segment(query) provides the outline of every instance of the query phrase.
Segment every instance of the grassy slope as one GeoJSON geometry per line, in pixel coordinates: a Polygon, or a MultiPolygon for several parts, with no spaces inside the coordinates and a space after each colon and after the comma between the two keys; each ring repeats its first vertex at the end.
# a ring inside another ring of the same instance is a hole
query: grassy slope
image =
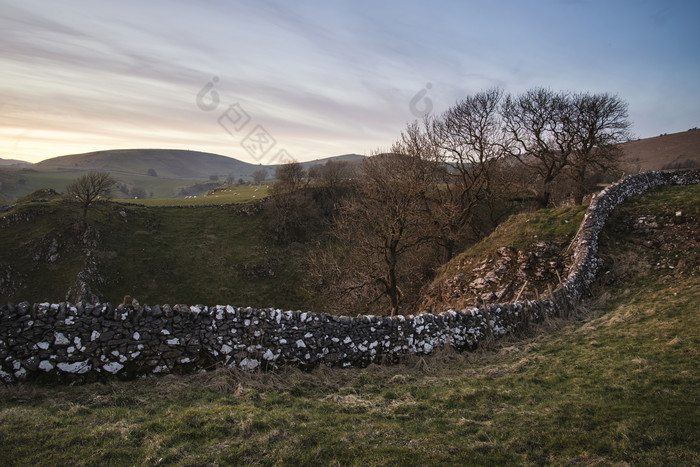
{"type": "MultiPolygon", "coordinates": [[[[67,185],[75,180],[86,172],[85,170],[58,170],[54,168],[36,169],[0,168],[0,180],[2,184],[0,196],[4,194],[6,201],[0,199],[0,203],[8,204],[14,199],[25,195],[39,189],[51,188],[60,192],[64,192],[67,185]]],[[[114,174],[115,179],[125,183],[132,187],[142,187],[149,195],[152,191],[155,198],[170,198],[178,195],[180,189],[191,186],[202,181],[193,179],[171,179],[159,177],[151,177],[146,175],[114,174]]],[[[117,190],[112,190],[115,196],[123,195],[117,190]]]]}
{"type": "Polygon", "coordinates": [[[140,204],[147,206],[181,206],[211,204],[241,203],[245,202],[258,200],[268,195],[269,185],[262,185],[258,186],[250,185],[244,185],[236,187],[225,185],[214,190],[210,195],[202,196],[195,198],[176,198],[144,199],[134,200],[129,202],[140,204]]]}
{"type": "MultiPolygon", "coordinates": [[[[124,295],[131,295],[143,303],[203,303],[209,305],[219,303],[263,307],[274,306],[299,309],[306,301],[299,289],[300,277],[294,262],[297,251],[268,244],[265,237],[261,217],[237,214],[234,207],[203,207],[192,209],[164,208],[160,209],[104,203],[91,208],[88,217],[100,236],[97,257],[99,275],[106,281],[97,287],[106,302],[120,303],[124,295]]],[[[55,201],[21,206],[12,211],[34,212],[33,222],[16,224],[0,229],[0,241],[4,246],[0,259],[0,269],[12,267],[14,276],[21,277],[25,286],[11,296],[0,296],[2,300],[17,302],[24,300],[61,302],[83,265],[84,249],[76,239],[80,222],[79,207],[55,201]],[[53,262],[47,261],[47,252],[54,239],[59,242],[59,259],[53,262]]]]}
{"type": "Polygon", "coordinates": [[[438,282],[459,272],[459,264],[470,258],[476,258],[477,262],[488,256],[494,256],[496,250],[500,247],[510,247],[520,250],[529,250],[537,243],[572,239],[576,233],[582,221],[587,206],[573,206],[564,208],[544,209],[533,213],[513,215],[500,225],[487,237],[457,256],[439,270],[434,282],[438,282]]]}
{"type": "MultiPolygon", "coordinates": [[[[679,263],[674,253],[650,249],[636,243],[637,234],[611,228],[603,235],[602,252],[612,270],[602,299],[581,320],[549,323],[526,337],[503,343],[492,351],[458,355],[447,352],[422,359],[413,357],[401,365],[348,370],[317,369],[309,373],[288,369],[276,374],[244,375],[226,370],[187,377],[169,377],[73,387],[39,387],[23,383],[0,391],[0,461],[4,464],[190,464],[203,463],[266,465],[394,465],[613,464],[696,465],[700,463],[700,431],[698,411],[700,380],[696,361],[700,358],[697,263],[679,263]],[[675,269],[644,266],[675,260],[675,269]]],[[[680,210],[698,219],[699,187],[666,189],[627,204],[614,217],[613,223],[655,211],[667,214],[680,210]]],[[[696,246],[683,254],[697,261],[696,246]]]]}
{"type": "MultiPolygon", "coordinates": [[[[624,158],[628,163],[627,171],[633,173],[643,171],[660,170],[667,164],[682,163],[688,163],[694,161],[695,167],[700,166],[700,130],[687,131],[633,141],[620,145],[624,152],[624,158]]],[[[689,168],[693,165],[684,165],[689,168]]]]}
{"type": "MultiPolygon", "coordinates": [[[[542,294],[547,293],[549,287],[555,289],[559,284],[559,278],[551,264],[545,269],[546,273],[537,278],[533,277],[534,271],[529,272],[530,276],[526,283],[516,277],[518,263],[510,264],[506,273],[500,272],[496,283],[490,283],[481,289],[470,289],[469,283],[479,277],[486,277],[497,269],[495,265],[501,257],[496,251],[501,247],[508,247],[523,252],[536,251],[536,245],[542,242],[554,245],[568,245],[574,237],[583,219],[586,205],[552,209],[544,209],[533,213],[512,215],[495,229],[490,235],[455,257],[437,271],[435,278],[422,290],[422,300],[420,308],[437,312],[442,312],[451,309],[463,309],[483,302],[482,295],[505,287],[510,291],[501,299],[493,298],[488,301],[495,302],[513,300],[519,294],[522,299],[536,299],[537,293],[542,294]]],[[[554,246],[554,253],[546,261],[560,260],[554,246]]],[[[567,255],[561,255],[562,270],[569,259],[567,255]]]]}

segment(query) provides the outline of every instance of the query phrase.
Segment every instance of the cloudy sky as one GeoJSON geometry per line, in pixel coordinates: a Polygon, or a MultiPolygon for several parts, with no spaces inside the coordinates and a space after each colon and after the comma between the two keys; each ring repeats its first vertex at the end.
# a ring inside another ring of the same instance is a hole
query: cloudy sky
{"type": "Polygon", "coordinates": [[[305,160],[347,153],[365,153],[389,146],[407,123],[427,111],[441,112],[463,96],[496,86],[514,94],[539,85],[559,90],[615,93],[628,102],[634,132],[639,138],[686,130],[700,125],[700,1],[609,0],[495,1],[171,1],[160,0],[114,1],[0,1],[0,157],[36,161],[60,155],[116,148],[174,148],[213,152],[256,163],[272,163],[283,157],[305,160]]]}

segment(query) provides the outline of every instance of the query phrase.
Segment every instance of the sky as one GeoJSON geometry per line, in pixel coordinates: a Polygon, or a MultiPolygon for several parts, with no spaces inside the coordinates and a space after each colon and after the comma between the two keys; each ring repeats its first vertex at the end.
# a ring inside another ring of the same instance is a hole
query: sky
{"type": "Polygon", "coordinates": [[[367,154],[390,147],[408,123],[430,112],[438,114],[468,95],[496,86],[513,95],[537,87],[583,92],[616,94],[628,103],[634,136],[643,138],[700,127],[700,0],[618,1],[555,0],[527,1],[306,1],[140,0],[134,1],[0,0],[0,158],[37,162],[54,156],[110,149],[151,148],[184,149],[216,153],[253,163],[272,164],[291,159],[303,161],[349,153],[367,154]]]}

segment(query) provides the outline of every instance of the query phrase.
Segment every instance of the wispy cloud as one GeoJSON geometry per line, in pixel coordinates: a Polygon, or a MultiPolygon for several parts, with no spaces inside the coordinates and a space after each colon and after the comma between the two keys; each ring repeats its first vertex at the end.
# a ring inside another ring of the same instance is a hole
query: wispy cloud
{"type": "Polygon", "coordinates": [[[496,85],[514,93],[533,86],[614,92],[629,101],[636,132],[644,136],[698,125],[700,65],[695,57],[700,35],[693,22],[700,10],[696,2],[546,2],[525,5],[505,0],[484,5],[473,2],[253,2],[209,2],[123,1],[64,2],[0,0],[3,13],[0,22],[0,156],[34,161],[70,152],[125,147],[175,147],[211,151],[249,160],[239,141],[219,126],[217,119],[229,104],[238,103],[251,116],[251,121],[264,127],[294,158],[305,159],[350,152],[366,152],[377,146],[388,146],[413,116],[408,105],[413,96],[430,81],[430,98],[438,112],[467,94],[496,85]],[[204,112],[195,105],[196,94],[215,75],[222,106],[214,111],[204,112]]]}

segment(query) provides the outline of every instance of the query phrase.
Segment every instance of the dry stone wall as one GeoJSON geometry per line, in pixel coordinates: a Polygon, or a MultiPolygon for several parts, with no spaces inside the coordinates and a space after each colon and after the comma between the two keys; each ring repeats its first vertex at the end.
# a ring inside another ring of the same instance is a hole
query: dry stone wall
{"type": "Polygon", "coordinates": [[[489,305],[485,307],[450,311],[440,314],[421,314],[389,318],[373,316],[341,317],[307,312],[197,305],[154,306],[71,303],[8,304],[0,308],[0,377],[5,383],[25,379],[92,380],[112,375],[127,378],[156,374],[197,372],[225,366],[251,370],[289,364],[304,366],[324,364],[342,367],[366,365],[373,362],[392,362],[409,353],[428,354],[438,347],[449,345],[459,350],[473,349],[483,341],[519,331],[531,323],[559,313],[584,296],[600,266],[597,258],[598,236],[613,209],[628,197],[644,193],[655,186],[673,184],[694,184],[700,182],[700,170],[677,173],[646,173],[628,177],[603,191],[593,199],[573,245],[575,261],[563,286],[541,300],[489,305]]]}

